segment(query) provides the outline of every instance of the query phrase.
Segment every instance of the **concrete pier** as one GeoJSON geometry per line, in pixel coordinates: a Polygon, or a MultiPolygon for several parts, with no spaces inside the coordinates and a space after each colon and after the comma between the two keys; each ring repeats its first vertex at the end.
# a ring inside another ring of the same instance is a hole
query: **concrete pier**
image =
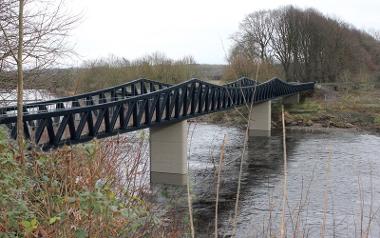
{"type": "Polygon", "coordinates": [[[283,97],[282,101],[284,105],[297,104],[300,102],[300,93],[297,93],[290,96],[284,97],[283,97]]]}
{"type": "Polygon", "coordinates": [[[256,105],[254,105],[252,114],[251,115],[251,120],[249,124],[249,136],[252,137],[269,137],[271,134],[271,101],[267,101],[256,105]]]}
{"type": "Polygon", "coordinates": [[[150,177],[151,183],[179,185],[187,185],[187,179],[188,170],[187,165],[187,121],[182,121],[170,125],[158,127],[154,127],[150,129],[150,177]]]}

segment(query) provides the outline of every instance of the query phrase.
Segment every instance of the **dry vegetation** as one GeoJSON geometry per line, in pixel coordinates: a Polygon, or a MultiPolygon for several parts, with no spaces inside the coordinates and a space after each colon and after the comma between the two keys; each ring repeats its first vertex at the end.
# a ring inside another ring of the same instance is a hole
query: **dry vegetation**
{"type": "Polygon", "coordinates": [[[18,159],[16,150],[1,131],[0,144],[0,237],[74,237],[78,238],[95,237],[177,237],[185,230],[180,219],[176,219],[170,206],[161,211],[160,207],[152,203],[150,197],[148,163],[146,154],[147,146],[143,137],[137,136],[114,138],[102,141],[97,141],[81,146],[63,148],[49,153],[45,153],[32,150],[27,152],[25,164],[21,164],[18,159]]]}

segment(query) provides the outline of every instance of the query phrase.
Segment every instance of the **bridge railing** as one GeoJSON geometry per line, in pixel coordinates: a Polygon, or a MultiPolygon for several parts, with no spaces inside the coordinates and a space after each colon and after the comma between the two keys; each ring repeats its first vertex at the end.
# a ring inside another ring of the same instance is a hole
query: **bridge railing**
{"type": "MultiPolygon", "coordinates": [[[[143,78],[120,85],[104,89],[81,94],[40,102],[29,103],[24,105],[24,114],[33,113],[40,113],[42,109],[40,108],[46,108],[46,110],[58,110],[64,108],[69,108],[93,105],[103,103],[109,101],[115,101],[127,98],[133,96],[141,95],[149,92],[153,92],[171,86],[170,84],[163,83],[143,78]]],[[[7,107],[0,108],[0,114],[17,114],[17,106],[9,106],[7,107]]]]}

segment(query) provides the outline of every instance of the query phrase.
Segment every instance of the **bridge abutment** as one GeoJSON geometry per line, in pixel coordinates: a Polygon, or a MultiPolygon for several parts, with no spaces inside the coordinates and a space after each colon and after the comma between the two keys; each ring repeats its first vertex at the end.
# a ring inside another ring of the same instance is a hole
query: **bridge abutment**
{"type": "Polygon", "coordinates": [[[253,106],[253,110],[251,115],[251,119],[249,123],[249,136],[252,137],[267,137],[271,136],[271,101],[267,101],[253,106]]]}
{"type": "Polygon", "coordinates": [[[187,164],[187,120],[164,126],[150,128],[150,177],[151,183],[181,185],[187,185],[187,179],[188,169],[187,164]]]}

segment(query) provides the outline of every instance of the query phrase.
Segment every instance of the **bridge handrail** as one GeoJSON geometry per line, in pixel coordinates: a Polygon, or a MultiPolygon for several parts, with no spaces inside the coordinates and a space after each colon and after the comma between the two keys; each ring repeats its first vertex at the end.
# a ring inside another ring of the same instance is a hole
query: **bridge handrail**
{"type": "MultiPolygon", "coordinates": [[[[53,105],[53,104],[69,102],[86,98],[93,96],[100,95],[100,94],[110,92],[127,87],[131,85],[136,84],[143,82],[148,83],[152,83],[157,85],[161,85],[163,87],[167,87],[172,86],[171,84],[163,83],[156,81],[144,78],[140,78],[135,80],[126,83],[111,87],[105,88],[106,89],[97,90],[85,93],[69,96],[59,98],[50,100],[36,102],[32,103],[28,103],[23,105],[26,109],[34,107],[43,106],[53,105]]],[[[6,106],[8,107],[4,107],[0,108],[0,111],[4,112],[17,110],[17,106],[6,106]]]]}

